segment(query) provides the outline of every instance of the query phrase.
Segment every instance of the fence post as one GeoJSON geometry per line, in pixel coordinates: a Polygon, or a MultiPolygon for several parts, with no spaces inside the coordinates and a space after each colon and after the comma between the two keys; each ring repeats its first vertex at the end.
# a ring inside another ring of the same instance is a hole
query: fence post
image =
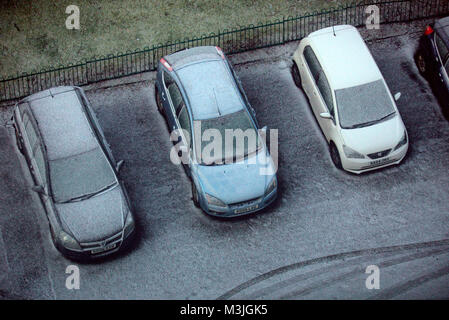
{"type": "Polygon", "coordinates": [[[283,32],[283,39],[282,43],[285,44],[286,42],[286,36],[285,25],[286,19],[285,21],[285,16],[283,16],[282,24],[283,32]]]}
{"type": "Polygon", "coordinates": [[[88,63],[87,59],[85,59],[84,66],[85,71],[85,75],[86,83],[88,84],[90,83],[89,79],[88,70],[88,63]]]}

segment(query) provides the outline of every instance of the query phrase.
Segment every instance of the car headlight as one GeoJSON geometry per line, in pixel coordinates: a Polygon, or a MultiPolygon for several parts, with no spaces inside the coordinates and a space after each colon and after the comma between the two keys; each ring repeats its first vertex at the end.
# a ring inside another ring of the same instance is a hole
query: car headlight
{"type": "Polygon", "coordinates": [[[206,193],[205,195],[207,200],[208,204],[213,205],[219,207],[227,207],[227,205],[223,202],[217,198],[210,195],[206,193]]]}
{"type": "Polygon", "coordinates": [[[347,158],[352,158],[361,159],[365,158],[365,156],[356,151],[345,145],[343,145],[343,150],[347,158]]]}
{"type": "Polygon", "coordinates": [[[71,236],[65,232],[64,231],[60,231],[59,239],[60,239],[62,246],[68,249],[81,250],[81,248],[78,242],[71,236]]]}
{"type": "Polygon", "coordinates": [[[397,145],[395,146],[394,150],[397,150],[398,149],[407,143],[407,135],[405,130],[404,133],[401,139],[397,145]]]}
{"type": "Polygon", "coordinates": [[[273,177],[273,178],[266,189],[265,194],[268,194],[272,192],[277,186],[277,181],[276,177],[273,177]]]}
{"type": "Polygon", "coordinates": [[[135,225],[134,220],[130,211],[128,211],[126,219],[123,233],[123,237],[126,238],[134,231],[135,227],[135,225]]]}

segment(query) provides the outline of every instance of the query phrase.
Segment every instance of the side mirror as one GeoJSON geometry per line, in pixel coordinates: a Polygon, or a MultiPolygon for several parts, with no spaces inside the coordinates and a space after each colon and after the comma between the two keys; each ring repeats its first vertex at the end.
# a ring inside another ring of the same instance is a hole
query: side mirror
{"type": "Polygon", "coordinates": [[[32,190],[37,193],[42,194],[46,195],[44,194],[46,194],[44,187],[41,185],[36,185],[32,187],[32,190]]]}
{"type": "Polygon", "coordinates": [[[331,114],[327,112],[322,112],[324,113],[320,113],[320,117],[324,119],[331,119],[333,118],[331,114]]]}
{"type": "Polygon", "coordinates": [[[188,149],[187,146],[183,145],[179,146],[178,152],[178,156],[181,157],[184,155],[182,154],[186,154],[188,153],[188,149]]]}
{"type": "Polygon", "coordinates": [[[269,127],[265,126],[261,128],[261,131],[265,133],[267,132],[268,128],[269,127]]]}
{"type": "Polygon", "coordinates": [[[395,101],[398,101],[399,100],[401,96],[401,92],[397,92],[394,96],[395,101]]]}
{"type": "Polygon", "coordinates": [[[116,171],[119,172],[124,163],[124,160],[121,160],[117,162],[116,167],[116,171]]]}

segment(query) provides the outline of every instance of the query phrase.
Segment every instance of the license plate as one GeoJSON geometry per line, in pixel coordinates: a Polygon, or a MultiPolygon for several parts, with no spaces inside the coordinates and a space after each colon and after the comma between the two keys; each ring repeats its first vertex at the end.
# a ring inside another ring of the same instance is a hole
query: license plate
{"type": "Polygon", "coordinates": [[[116,243],[115,243],[108,245],[104,247],[92,250],[91,251],[92,254],[95,254],[101,252],[107,251],[115,248],[116,247],[116,243]]]}
{"type": "Polygon", "coordinates": [[[390,160],[389,159],[388,157],[385,158],[373,161],[370,162],[370,165],[379,165],[390,160]]]}
{"type": "Polygon", "coordinates": [[[254,206],[245,207],[247,208],[237,209],[233,212],[237,214],[239,213],[243,213],[248,212],[254,210],[258,208],[258,205],[252,205],[254,206]]]}

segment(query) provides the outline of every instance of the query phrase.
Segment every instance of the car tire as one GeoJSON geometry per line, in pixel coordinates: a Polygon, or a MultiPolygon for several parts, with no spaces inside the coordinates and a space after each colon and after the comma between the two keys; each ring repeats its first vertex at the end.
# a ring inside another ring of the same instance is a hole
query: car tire
{"type": "Polygon", "coordinates": [[[295,85],[299,88],[301,88],[302,87],[301,83],[301,79],[299,70],[297,65],[294,61],[293,63],[292,68],[292,75],[295,85]]]}
{"type": "Polygon", "coordinates": [[[162,101],[160,97],[159,91],[157,85],[155,85],[155,96],[157,108],[160,114],[165,117],[165,113],[163,108],[162,101]]]}
{"type": "Polygon", "coordinates": [[[191,182],[192,188],[192,200],[195,206],[195,207],[199,208],[200,207],[199,200],[199,196],[198,191],[194,182],[193,181],[191,182]]]}
{"type": "Polygon", "coordinates": [[[333,142],[331,142],[330,145],[330,154],[333,164],[334,162],[335,167],[341,170],[343,169],[339,152],[337,148],[333,142]]]}
{"type": "Polygon", "coordinates": [[[423,55],[421,52],[417,52],[414,58],[415,58],[415,62],[420,74],[427,78],[428,74],[428,71],[427,64],[423,55]]]}

